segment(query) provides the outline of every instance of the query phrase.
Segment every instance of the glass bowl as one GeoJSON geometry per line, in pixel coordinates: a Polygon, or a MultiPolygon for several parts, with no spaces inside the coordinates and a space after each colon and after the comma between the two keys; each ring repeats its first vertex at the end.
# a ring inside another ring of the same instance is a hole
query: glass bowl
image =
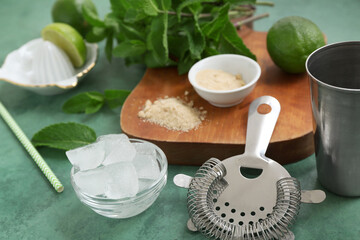
{"type": "Polygon", "coordinates": [[[135,196],[131,197],[124,198],[118,199],[111,199],[104,197],[95,196],[87,194],[81,191],[74,181],[74,175],[76,171],[73,166],[71,170],[71,183],[76,194],[79,199],[82,203],[90,208],[97,213],[106,217],[113,218],[128,218],[137,215],[141,213],[151,206],[157,198],[164,187],[166,183],[167,179],[167,170],[168,166],[167,159],[163,151],[158,147],[156,145],[146,141],[137,139],[130,139],[130,142],[135,143],[147,143],[151,145],[155,149],[156,153],[156,158],[158,165],[160,171],[159,178],[152,183],[148,188],[138,192],[135,196]]]}

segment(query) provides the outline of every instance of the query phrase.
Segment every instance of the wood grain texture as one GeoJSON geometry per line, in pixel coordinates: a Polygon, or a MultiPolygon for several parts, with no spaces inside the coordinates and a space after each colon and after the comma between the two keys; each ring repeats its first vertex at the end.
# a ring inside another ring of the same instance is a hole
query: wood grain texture
{"type": "Polygon", "coordinates": [[[121,114],[121,129],[131,137],[144,139],[153,142],[163,149],[170,164],[200,165],[211,157],[216,157],[222,160],[231,156],[243,153],[245,144],[246,130],[248,109],[251,102],[258,97],[268,95],[277,98],[281,105],[281,112],[268,149],[266,155],[282,164],[294,162],[305,158],[314,152],[313,144],[312,123],[309,86],[306,74],[287,74],[274,65],[266,49],[266,33],[246,29],[240,33],[245,43],[252,51],[256,55],[262,71],[260,79],[253,91],[243,102],[236,106],[228,108],[219,108],[211,105],[197,95],[188,81],[186,74],[179,76],[175,68],[148,69],[143,78],[129,96],[123,106],[121,114]],[[142,121],[137,115],[138,111],[142,109],[147,99],[154,100],[165,97],[178,97],[194,102],[195,107],[203,107],[207,112],[206,119],[199,128],[188,132],[171,131],[157,125],[142,121]],[[190,92],[187,96],[183,95],[186,91],[190,92]]]}

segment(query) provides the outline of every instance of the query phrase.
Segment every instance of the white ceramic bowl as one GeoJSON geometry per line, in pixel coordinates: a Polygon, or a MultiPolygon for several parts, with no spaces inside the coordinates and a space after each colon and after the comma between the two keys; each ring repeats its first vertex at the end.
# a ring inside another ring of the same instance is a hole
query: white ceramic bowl
{"type": "Polygon", "coordinates": [[[259,78],[261,73],[261,69],[258,63],[250,58],[244,56],[233,54],[222,54],[209,57],[201,60],[192,66],[188,74],[189,81],[199,95],[213,105],[219,107],[230,107],[241,103],[246,96],[250,94],[259,78]],[[229,90],[222,90],[220,91],[207,89],[199,85],[196,81],[196,75],[199,71],[205,69],[209,69],[222,70],[234,75],[241,74],[243,79],[246,84],[240,88],[229,90]]]}

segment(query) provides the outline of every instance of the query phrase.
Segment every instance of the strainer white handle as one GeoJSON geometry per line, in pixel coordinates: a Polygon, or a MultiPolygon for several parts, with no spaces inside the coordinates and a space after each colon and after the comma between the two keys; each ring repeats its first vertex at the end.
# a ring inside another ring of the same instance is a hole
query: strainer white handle
{"type": "Polygon", "coordinates": [[[247,130],[245,150],[245,154],[249,156],[261,157],[265,159],[264,157],[269,143],[281,109],[280,104],[276,98],[269,96],[264,96],[258,98],[252,102],[249,108],[249,114],[247,126],[247,130]],[[266,108],[267,107],[271,108],[270,112],[266,113],[259,113],[262,111],[262,107],[266,108]]]}

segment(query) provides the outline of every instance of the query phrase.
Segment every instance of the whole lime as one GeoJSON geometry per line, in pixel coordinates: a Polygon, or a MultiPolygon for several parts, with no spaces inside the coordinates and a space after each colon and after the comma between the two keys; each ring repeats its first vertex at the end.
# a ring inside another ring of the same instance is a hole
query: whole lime
{"type": "Polygon", "coordinates": [[[320,47],[325,45],[325,42],[323,34],[317,25],[305,18],[298,16],[292,16],[288,17],[285,17],[275,22],[268,32],[267,37],[267,49],[271,57],[275,64],[288,73],[300,73],[305,72],[305,63],[307,58],[312,52],[320,47]]]}
{"type": "Polygon", "coordinates": [[[54,4],[51,11],[52,17],[53,22],[60,22],[68,24],[75,28],[80,34],[84,37],[91,28],[89,24],[84,18],[82,14],[82,6],[84,5],[91,10],[96,13],[97,13],[96,7],[91,0],[57,0],[54,4]]]}

